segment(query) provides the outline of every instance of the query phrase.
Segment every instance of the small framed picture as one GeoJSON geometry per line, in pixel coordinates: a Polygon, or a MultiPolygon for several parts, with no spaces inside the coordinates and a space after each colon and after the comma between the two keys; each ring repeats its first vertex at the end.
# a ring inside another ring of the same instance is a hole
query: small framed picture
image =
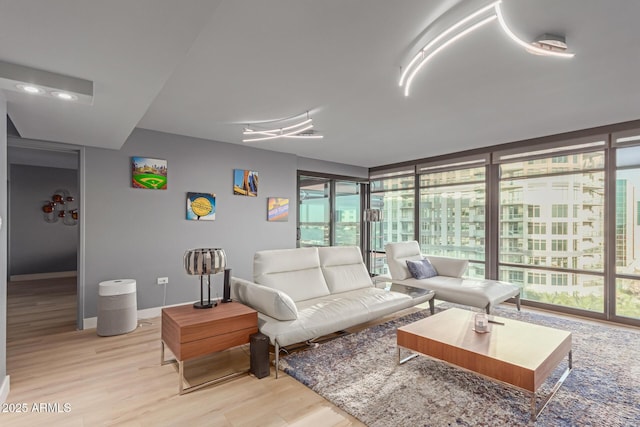
{"type": "Polygon", "coordinates": [[[215,220],[216,208],[216,199],[215,194],[209,193],[205,193],[187,192],[186,209],[186,220],[203,221],[211,221],[215,220]]]}
{"type": "Polygon", "coordinates": [[[131,157],[132,177],[132,186],[136,188],[156,190],[167,190],[167,160],[139,157],[131,157]]]}
{"type": "Polygon", "coordinates": [[[253,197],[257,197],[258,191],[258,172],[248,170],[234,169],[233,194],[237,195],[241,195],[253,197]]]}
{"type": "Polygon", "coordinates": [[[288,221],[289,203],[289,198],[273,197],[269,197],[267,200],[267,221],[272,222],[284,222],[288,221]]]}

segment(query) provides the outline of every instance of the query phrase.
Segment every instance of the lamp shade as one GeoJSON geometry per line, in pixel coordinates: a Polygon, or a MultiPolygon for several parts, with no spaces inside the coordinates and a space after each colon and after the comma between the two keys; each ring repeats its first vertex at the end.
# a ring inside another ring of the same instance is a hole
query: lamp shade
{"type": "Polygon", "coordinates": [[[184,267],[188,275],[207,275],[219,273],[225,270],[227,262],[224,250],[220,248],[201,248],[199,249],[192,249],[185,252],[184,259],[184,267]]]}

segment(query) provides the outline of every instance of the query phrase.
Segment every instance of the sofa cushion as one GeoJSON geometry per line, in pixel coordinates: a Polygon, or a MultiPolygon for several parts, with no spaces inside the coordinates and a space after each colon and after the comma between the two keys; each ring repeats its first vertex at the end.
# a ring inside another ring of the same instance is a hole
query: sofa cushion
{"type": "Polygon", "coordinates": [[[285,293],[295,302],[302,301],[323,296],[329,295],[329,289],[323,276],[319,261],[318,248],[299,248],[295,249],[268,250],[256,252],[254,259],[254,282],[258,284],[279,290],[285,293]]]}
{"type": "Polygon", "coordinates": [[[286,346],[318,337],[354,326],[426,301],[431,297],[426,295],[416,298],[402,293],[385,291],[374,287],[370,287],[331,295],[298,303],[298,319],[290,321],[276,321],[261,313],[258,314],[260,331],[270,337],[271,344],[275,344],[276,340],[281,346],[286,346]]]}
{"type": "Polygon", "coordinates": [[[328,287],[331,293],[338,293],[373,286],[370,276],[363,261],[361,253],[359,248],[355,246],[345,247],[326,247],[318,248],[321,268],[328,287]]]}
{"type": "Polygon", "coordinates": [[[235,298],[258,311],[278,320],[294,320],[298,318],[298,311],[296,306],[292,299],[282,291],[253,283],[239,278],[232,278],[232,284],[233,294],[235,298]]]}
{"type": "Polygon", "coordinates": [[[407,260],[406,263],[409,270],[414,279],[424,279],[436,276],[439,274],[428,259],[421,259],[423,260],[415,261],[407,260]]]}

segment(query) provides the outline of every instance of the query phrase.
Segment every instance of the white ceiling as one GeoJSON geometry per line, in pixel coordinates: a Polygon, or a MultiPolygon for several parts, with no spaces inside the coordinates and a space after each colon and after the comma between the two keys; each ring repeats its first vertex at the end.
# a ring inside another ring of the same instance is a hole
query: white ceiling
{"type": "Polygon", "coordinates": [[[397,85],[401,67],[421,45],[425,28],[448,9],[472,10],[487,0],[220,0],[0,0],[0,60],[95,81],[93,106],[66,104],[50,99],[6,91],[9,115],[23,137],[118,149],[135,127],[240,144],[245,124],[293,116],[309,110],[317,130],[326,136],[323,140],[282,140],[255,142],[248,145],[313,158],[369,167],[631,120],[640,119],[640,25],[640,0],[504,0],[503,11],[514,32],[527,41],[543,33],[564,34],[575,58],[567,60],[530,55],[508,39],[495,21],[445,49],[418,75],[407,99],[397,85]]]}

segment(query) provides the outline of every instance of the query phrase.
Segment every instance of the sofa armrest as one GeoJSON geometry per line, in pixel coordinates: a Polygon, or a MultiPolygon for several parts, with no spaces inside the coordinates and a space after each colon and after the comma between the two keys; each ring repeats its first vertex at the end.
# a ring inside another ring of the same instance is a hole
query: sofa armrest
{"type": "Polygon", "coordinates": [[[452,258],[448,257],[432,256],[425,256],[429,260],[440,276],[446,276],[459,278],[463,276],[466,271],[468,267],[468,260],[452,258]]]}
{"type": "Polygon", "coordinates": [[[239,301],[251,307],[259,312],[278,320],[294,320],[298,318],[298,313],[296,305],[288,295],[281,291],[254,283],[243,279],[231,277],[231,286],[233,294],[239,301]]]}

